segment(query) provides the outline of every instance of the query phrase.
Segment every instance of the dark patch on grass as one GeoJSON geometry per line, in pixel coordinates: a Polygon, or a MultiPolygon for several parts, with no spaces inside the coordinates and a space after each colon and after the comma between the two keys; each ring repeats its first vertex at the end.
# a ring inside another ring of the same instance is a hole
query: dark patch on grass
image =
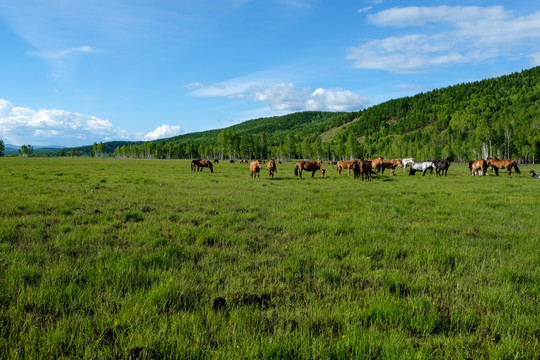
{"type": "Polygon", "coordinates": [[[409,295],[410,291],[405,280],[401,279],[387,278],[384,282],[385,285],[389,292],[393,295],[399,298],[405,297],[409,295]]]}
{"type": "Polygon", "coordinates": [[[272,306],[271,301],[271,294],[265,293],[260,295],[254,294],[249,294],[243,293],[240,299],[236,301],[238,305],[248,306],[252,306],[257,307],[263,309],[267,309],[272,306]]]}
{"type": "Polygon", "coordinates": [[[61,215],[69,216],[73,214],[73,211],[70,209],[62,208],[58,210],[58,213],[61,215]]]}
{"type": "Polygon", "coordinates": [[[13,245],[17,244],[21,240],[22,236],[19,230],[19,229],[23,227],[25,225],[19,224],[14,228],[9,228],[1,229],[0,232],[0,242],[3,243],[7,243],[11,245],[13,245]]]}
{"type": "Polygon", "coordinates": [[[222,297],[218,297],[213,300],[212,309],[214,312],[223,311],[226,309],[227,305],[227,304],[226,300],[222,297]]]}
{"type": "Polygon", "coordinates": [[[378,248],[372,252],[369,256],[373,262],[377,262],[383,259],[384,257],[384,250],[379,248],[378,248]]]}
{"type": "Polygon", "coordinates": [[[128,211],[123,214],[123,218],[124,222],[140,222],[144,220],[144,218],[142,215],[135,211],[128,211]]]}

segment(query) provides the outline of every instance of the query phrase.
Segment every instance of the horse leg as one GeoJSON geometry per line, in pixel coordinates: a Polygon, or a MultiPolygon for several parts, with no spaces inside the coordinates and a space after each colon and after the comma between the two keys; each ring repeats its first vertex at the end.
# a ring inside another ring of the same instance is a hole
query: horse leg
{"type": "Polygon", "coordinates": [[[497,167],[493,167],[495,171],[497,177],[498,175],[499,177],[499,168],[497,167]]]}

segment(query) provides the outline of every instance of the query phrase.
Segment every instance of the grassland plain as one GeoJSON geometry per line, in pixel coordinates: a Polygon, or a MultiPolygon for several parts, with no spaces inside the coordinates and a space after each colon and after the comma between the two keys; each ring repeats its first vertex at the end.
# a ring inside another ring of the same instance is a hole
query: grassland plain
{"type": "Polygon", "coordinates": [[[393,178],[387,172],[367,183],[336,173],[335,166],[327,165],[327,178],[294,178],[293,163],[278,164],[277,180],[269,180],[265,168],[260,179],[251,179],[246,165],[219,162],[211,172],[191,172],[188,160],[130,160],[75,158],[0,158],[0,358],[171,358],[362,359],[381,358],[456,359],[465,358],[538,359],[540,352],[539,286],[540,282],[540,182],[530,178],[527,171],[539,167],[521,166],[522,175],[471,177],[464,165],[452,164],[447,177],[408,175],[399,168],[393,178]]]}

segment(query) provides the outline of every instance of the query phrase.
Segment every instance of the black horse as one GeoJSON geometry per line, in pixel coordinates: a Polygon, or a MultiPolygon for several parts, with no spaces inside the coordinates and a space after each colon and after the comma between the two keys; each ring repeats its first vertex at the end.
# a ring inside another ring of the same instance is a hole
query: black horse
{"type": "Polygon", "coordinates": [[[450,158],[448,157],[447,156],[446,160],[435,160],[433,161],[435,165],[436,175],[440,175],[441,176],[444,174],[445,177],[447,174],[448,169],[450,165],[450,158]]]}

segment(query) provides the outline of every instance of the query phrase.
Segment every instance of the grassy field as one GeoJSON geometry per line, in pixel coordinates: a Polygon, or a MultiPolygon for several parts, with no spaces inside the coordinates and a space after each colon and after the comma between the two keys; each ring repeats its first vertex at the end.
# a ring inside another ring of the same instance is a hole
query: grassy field
{"type": "Polygon", "coordinates": [[[191,172],[188,160],[129,160],[74,158],[0,158],[0,358],[160,358],[369,359],[373,358],[464,359],[470,358],[537,359],[540,354],[540,182],[527,176],[532,166],[521,165],[522,175],[471,177],[464,165],[452,164],[447,177],[408,175],[398,168],[394,177],[387,172],[367,183],[343,175],[339,177],[333,165],[327,165],[327,178],[294,178],[293,163],[278,164],[277,180],[268,180],[266,168],[259,179],[251,179],[247,165],[223,163],[201,173],[191,172]]]}

